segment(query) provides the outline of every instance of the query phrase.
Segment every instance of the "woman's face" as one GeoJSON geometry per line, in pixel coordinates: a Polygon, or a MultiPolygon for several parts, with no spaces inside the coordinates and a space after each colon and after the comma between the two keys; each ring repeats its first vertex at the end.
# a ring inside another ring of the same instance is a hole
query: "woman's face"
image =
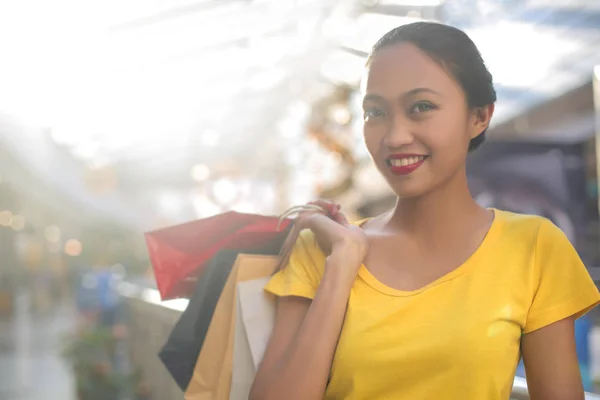
{"type": "Polygon", "coordinates": [[[487,107],[487,112],[469,111],[465,94],[458,83],[436,62],[412,44],[399,44],[379,49],[371,60],[364,83],[364,134],[367,147],[376,165],[397,195],[401,197],[412,197],[419,196],[451,180],[459,171],[464,170],[470,140],[478,135],[487,127],[494,106],[487,107]]]}

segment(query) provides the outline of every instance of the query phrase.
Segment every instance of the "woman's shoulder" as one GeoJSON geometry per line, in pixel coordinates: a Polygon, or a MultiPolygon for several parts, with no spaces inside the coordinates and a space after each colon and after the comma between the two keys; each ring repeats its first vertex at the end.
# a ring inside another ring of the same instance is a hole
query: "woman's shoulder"
{"type": "Polygon", "coordinates": [[[494,208],[494,211],[496,215],[505,221],[517,223],[524,223],[528,224],[535,223],[539,223],[543,221],[548,219],[540,215],[521,213],[505,210],[494,208]]]}
{"type": "Polygon", "coordinates": [[[501,225],[505,235],[517,240],[529,238],[534,239],[536,243],[543,242],[564,242],[566,238],[565,233],[549,219],[545,217],[537,215],[527,214],[495,209],[496,217],[501,225]]]}
{"type": "Polygon", "coordinates": [[[552,222],[545,217],[537,215],[520,213],[498,209],[494,209],[495,217],[507,228],[519,230],[537,232],[541,226],[548,223],[552,224],[552,222]]]}
{"type": "Polygon", "coordinates": [[[311,268],[322,269],[326,256],[318,243],[314,233],[309,229],[303,229],[298,235],[294,248],[291,255],[291,259],[292,263],[302,264],[306,268],[311,268]]]}

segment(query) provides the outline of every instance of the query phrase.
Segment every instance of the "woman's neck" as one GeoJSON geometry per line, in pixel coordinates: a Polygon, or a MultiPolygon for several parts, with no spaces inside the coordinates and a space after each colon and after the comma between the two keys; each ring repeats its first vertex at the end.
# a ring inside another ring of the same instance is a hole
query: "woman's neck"
{"type": "Polygon", "coordinates": [[[468,187],[466,172],[461,171],[449,181],[434,190],[416,198],[398,198],[396,205],[390,215],[386,225],[393,230],[408,233],[416,239],[420,238],[428,242],[446,238],[450,235],[460,234],[470,230],[477,225],[481,226],[481,221],[489,217],[489,212],[478,205],[473,198],[468,187]]]}

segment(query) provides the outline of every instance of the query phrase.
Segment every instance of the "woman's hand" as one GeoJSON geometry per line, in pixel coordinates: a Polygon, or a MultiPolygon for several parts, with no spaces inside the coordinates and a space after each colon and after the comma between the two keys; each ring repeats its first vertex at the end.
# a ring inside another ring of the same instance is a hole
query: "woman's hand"
{"type": "MultiPolygon", "coordinates": [[[[328,255],[324,273],[312,299],[296,296],[283,296],[278,299],[275,323],[268,345],[251,390],[249,398],[266,400],[273,399],[323,399],[326,389],[337,344],[344,320],[350,295],[358,270],[361,265],[367,250],[367,237],[360,228],[349,224],[337,205],[323,201],[312,203],[318,211],[303,212],[297,218],[294,229],[309,229],[313,232],[318,243],[328,255]]],[[[288,238],[294,238],[295,231],[288,238]]]]}
{"type": "Polygon", "coordinates": [[[334,265],[344,269],[343,275],[348,274],[353,282],[359,269],[368,251],[368,242],[366,234],[360,227],[350,224],[340,209],[339,205],[323,201],[318,201],[312,203],[325,209],[329,212],[328,216],[318,212],[307,212],[300,214],[298,222],[302,229],[310,229],[314,234],[318,244],[328,257],[328,265],[334,265]]]}

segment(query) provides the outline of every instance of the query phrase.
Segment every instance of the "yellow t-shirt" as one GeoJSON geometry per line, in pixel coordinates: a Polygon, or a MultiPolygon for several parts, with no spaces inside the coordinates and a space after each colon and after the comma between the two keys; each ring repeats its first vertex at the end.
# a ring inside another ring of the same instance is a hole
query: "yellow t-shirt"
{"type": "MultiPolygon", "coordinates": [[[[409,291],[395,290],[378,281],[363,264],[350,294],[346,317],[332,366],[325,399],[406,400],[482,400],[509,399],[515,372],[520,356],[521,336],[573,315],[580,316],[600,301],[599,292],[573,247],[564,234],[547,219],[495,210],[495,219],[485,239],[476,252],[458,268],[419,290],[409,291]]],[[[265,289],[278,296],[314,297],[324,270],[325,258],[310,231],[304,231],[298,240],[287,267],[272,278],[265,289]]]]}

